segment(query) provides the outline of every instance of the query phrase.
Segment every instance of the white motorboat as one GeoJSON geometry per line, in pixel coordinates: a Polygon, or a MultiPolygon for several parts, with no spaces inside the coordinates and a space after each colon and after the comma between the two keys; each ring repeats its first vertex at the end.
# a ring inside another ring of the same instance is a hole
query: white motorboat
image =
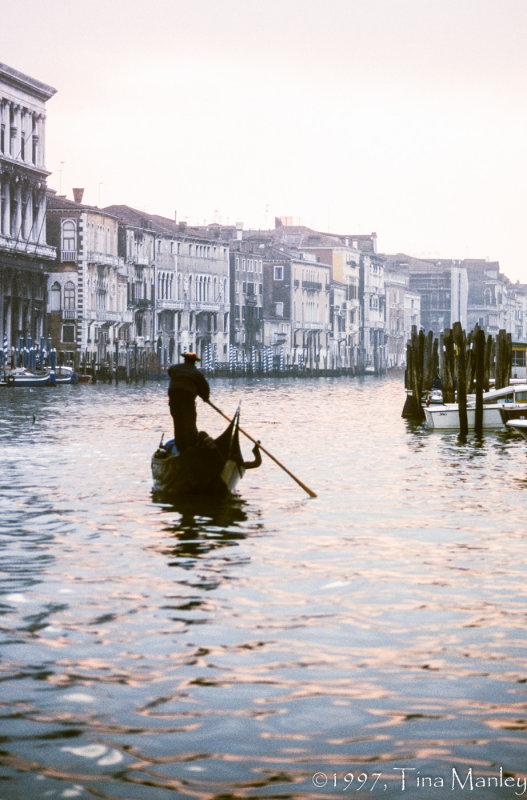
{"type": "Polygon", "coordinates": [[[506,422],[506,427],[518,433],[525,439],[527,439],[527,418],[519,418],[521,419],[510,420],[506,422]]]}
{"type": "MultiPolygon", "coordinates": [[[[527,416],[527,384],[523,383],[492,390],[483,394],[483,430],[502,430],[509,419],[519,419],[527,416]]],[[[459,430],[459,406],[457,402],[448,404],[435,404],[424,408],[427,427],[436,430],[459,430]]],[[[469,395],[467,399],[467,420],[469,430],[473,430],[475,426],[476,401],[474,395],[469,395]]]]}

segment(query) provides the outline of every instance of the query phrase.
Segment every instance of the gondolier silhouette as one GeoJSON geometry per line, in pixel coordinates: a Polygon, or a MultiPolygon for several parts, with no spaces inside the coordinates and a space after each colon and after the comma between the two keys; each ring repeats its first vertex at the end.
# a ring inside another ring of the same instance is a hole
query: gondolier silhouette
{"type": "Polygon", "coordinates": [[[198,435],[196,421],[197,417],[195,400],[198,395],[205,401],[209,401],[210,387],[205,377],[196,367],[196,363],[201,360],[195,352],[182,353],[184,363],[170,366],[168,372],[170,379],[168,394],[170,411],[174,424],[174,436],[177,450],[181,453],[198,441],[198,435]]]}

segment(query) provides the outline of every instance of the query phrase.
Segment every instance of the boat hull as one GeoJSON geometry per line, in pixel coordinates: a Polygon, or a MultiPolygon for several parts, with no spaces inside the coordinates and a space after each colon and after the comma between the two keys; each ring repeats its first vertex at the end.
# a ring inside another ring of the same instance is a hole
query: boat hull
{"type": "MultiPolygon", "coordinates": [[[[498,430],[503,429],[507,419],[520,418],[527,414],[527,384],[514,384],[484,393],[483,398],[483,421],[482,426],[484,430],[498,430]]],[[[459,430],[459,407],[457,403],[429,405],[424,408],[427,427],[434,430],[459,430]]],[[[472,394],[467,400],[467,421],[469,430],[475,429],[475,399],[472,394]]]]}
{"type": "Polygon", "coordinates": [[[518,433],[525,439],[527,439],[527,418],[520,418],[522,419],[509,420],[506,424],[507,429],[512,430],[518,433]]]}
{"type": "MultiPolygon", "coordinates": [[[[433,407],[425,408],[425,412],[427,427],[436,430],[456,430],[460,427],[458,406],[456,404],[451,406],[447,405],[437,405],[433,407]]],[[[503,423],[501,417],[499,406],[483,406],[483,429],[488,430],[496,430],[503,429],[503,423]]],[[[469,430],[475,430],[475,408],[467,408],[467,422],[469,430]]]]}
{"type": "Polygon", "coordinates": [[[160,446],[152,456],[151,465],[153,480],[153,493],[158,496],[180,497],[186,495],[219,495],[232,493],[245,472],[238,436],[238,412],[234,419],[222,435],[215,439],[210,438],[207,434],[200,433],[198,443],[181,454],[174,454],[172,446],[160,446]]]}
{"type": "Polygon", "coordinates": [[[23,374],[13,374],[5,376],[0,381],[0,386],[10,388],[30,387],[47,386],[51,385],[51,379],[48,373],[40,375],[29,373],[23,374]]]}

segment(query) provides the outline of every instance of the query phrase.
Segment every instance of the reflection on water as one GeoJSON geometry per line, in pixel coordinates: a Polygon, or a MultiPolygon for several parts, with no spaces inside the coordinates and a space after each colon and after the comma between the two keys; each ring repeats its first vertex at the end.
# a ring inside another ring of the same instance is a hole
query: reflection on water
{"type": "MultiPolygon", "coordinates": [[[[170,798],[331,798],[360,791],[373,798],[523,797],[527,708],[525,663],[527,443],[508,432],[475,437],[433,433],[400,418],[404,397],[401,378],[214,382],[213,395],[227,412],[242,400],[243,427],[318,494],[313,500],[269,460],[243,477],[239,497],[168,504],[151,497],[150,457],[163,430],[170,429],[165,384],[140,387],[81,386],[3,392],[0,396],[0,542],[2,557],[0,601],[2,756],[1,800],[82,797],[164,800],[170,798]]],[[[224,423],[208,406],[199,406],[200,428],[217,435],[224,423]]]]}
{"type": "Polygon", "coordinates": [[[235,546],[237,542],[246,538],[248,534],[240,524],[249,518],[244,510],[245,502],[240,495],[218,498],[195,497],[179,499],[175,504],[164,505],[162,509],[171,520],[162,529],[172,535],[170,544],[161,551],[176,558],[175,564],[193,564],[196,559],[215,549],[235,546]]]}

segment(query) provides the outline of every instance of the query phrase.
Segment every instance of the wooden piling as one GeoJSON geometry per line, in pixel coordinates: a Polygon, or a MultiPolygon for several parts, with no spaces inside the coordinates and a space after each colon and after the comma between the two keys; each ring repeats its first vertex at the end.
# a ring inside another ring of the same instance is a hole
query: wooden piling
{"type": "Polygon", "coordinates": [[[494,340],[491,334],[489,335],[486,341],[484,363],[484,371],[483,388],[484,392],[489,391],[490,385],[491,369],[493,364],[494,352],[494,340]]]}
{"type": "Polygon", "coordinates": [[[453,336],[451,330],[447,328],[443,331],[442,339],[443,351],[441,375],[443,398],[443,403],[451,403],[455,402],[455,387],[454,383],[455,377],[455,357],[453,336]]]}
{"type": "Polygon", "coordinates": [[[457,369],[457,396],[460,427],[460,436],[466,436],[468,432],[467,403],[467,394],[466,390],[467,386],[466,359],[466,338],[460,322],[455,322],[453,326],[453,339],[455,346],[457,369]]]}
{"type": "Polygon", "coordinates": [[[476,403],[475,410],[475,430],[476,434],[481,435],[483,428],[483,398],[485,374],[485,361],[486,347],[485,334],[483,330],[478,329],[474,338],[474,357],[476,369],[475,374],[476,403]]]}

